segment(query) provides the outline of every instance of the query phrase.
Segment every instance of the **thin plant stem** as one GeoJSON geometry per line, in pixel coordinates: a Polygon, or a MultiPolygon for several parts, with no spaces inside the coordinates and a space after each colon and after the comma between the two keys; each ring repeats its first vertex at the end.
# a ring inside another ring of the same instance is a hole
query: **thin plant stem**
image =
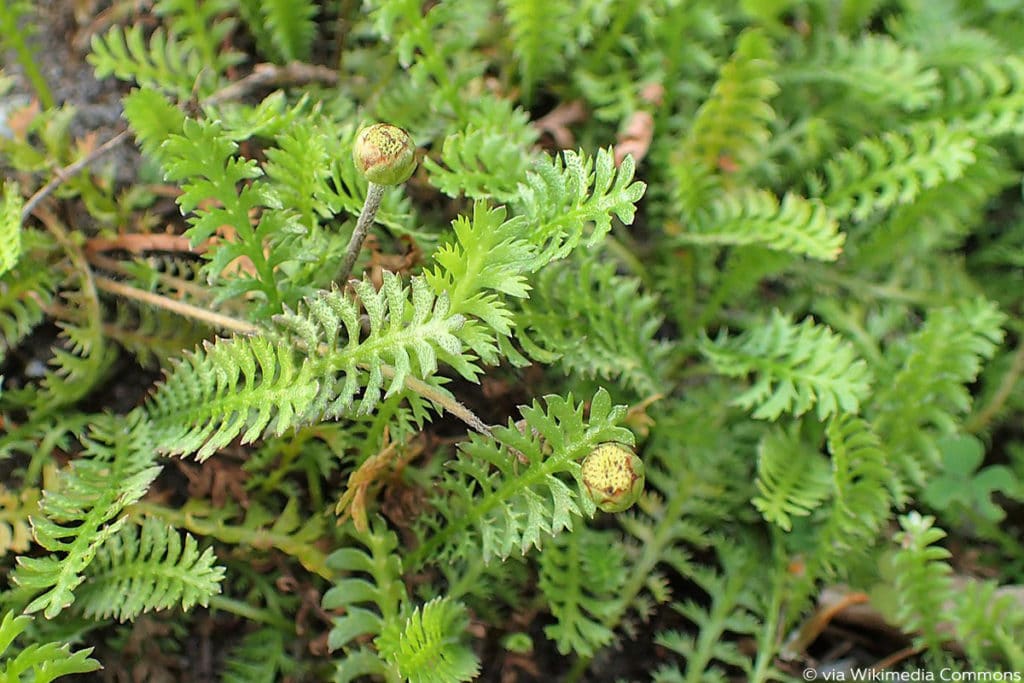
{"type": "Polygon", "coordinates": [[[251,323],[224,315],[190,304],[144,290],[101,276],[95,276],[94,279],[97,289],[113,294],[143,302],[172,312],[180,315],[198,320],[212,327],[225,330],[244,335],[250,335],[259,331],[259,327],[251,323]]]}
{"type": "Polygon", "coordinates": [[[285,65],[266,63],[257,64],[251,73],[203,99],[203,105],[217,105],[230,101],[240,100],[258,90],[266,90],[317,83],[332,87],[338,83],[338,72],[327,67],[299,62],[292,62],[285,65]]]}
{"type": "Polygon", "coordinates": [[[343,283],[348,280],[369,229],[373,222],[382,200],[385,189],[385,186],[370,181],[367,195],[360,215],[346,250],[345,258],[336,280],[343,283]]]}
{"type": "MultiPolygon", "coordinates": [[[[404,380],[403,385],[411,391],[439,405],[446,411],[458,418],[475,430],[486,435],[491,435],[491,428],[478,417],[467,407],[444,392],[417,378],[407,375],[404,380]]],[[[394,368],[383,364],[380,369],[385,377],[394,377],[394,368]]]]}
{"type": "Polygon", "coordinates": [[[210,596],[208,605],[209,609],[217,609],[254,622],[267,624],[278,628],[285,629],[293,626],[288,620],[273,612],[268,609],[262,609],[241,601],[221,595],[210,596]]]}
{"type": "Polygon", "coordinates": [[[20,216],[23,223],[39,204],[45,198],[70,177],[78,173],[102,156],[124,142],[130,136],[127,129],[122,131],[78,160],[58,170],[50,181],[34,194],[24,205],[20,216]]]}

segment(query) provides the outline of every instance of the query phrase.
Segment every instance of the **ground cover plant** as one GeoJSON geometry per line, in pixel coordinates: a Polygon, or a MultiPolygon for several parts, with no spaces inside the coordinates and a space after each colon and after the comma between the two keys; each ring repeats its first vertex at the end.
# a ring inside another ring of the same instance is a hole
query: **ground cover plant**
{"type": "Polygon", "coordinates": [[[1017,0],[436,0],[192,0],[40,2],[0,0],[3,192],[0,207],[0,680],[221,681],[732,681],[849,680],[854,672],[990,673],[988,680],[1019,680],[1024,671],[1024,431],[1024,275],[1024,3],[1017,0]]]}

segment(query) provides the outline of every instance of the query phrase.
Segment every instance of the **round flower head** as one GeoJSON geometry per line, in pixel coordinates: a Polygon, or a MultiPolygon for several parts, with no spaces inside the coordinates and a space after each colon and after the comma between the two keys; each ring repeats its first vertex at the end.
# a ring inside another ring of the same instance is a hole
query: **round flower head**
{"type": "Polygon", "coordinates": [[[389,124],[379,123],[363,129],[357,135],[353,149],[353,157],[356,167],[369,181],[381,185],[397,185],[406,182],[416,168],[415,147],[411,138],[405,130],[389,124]]]}
{"type": "Polygon", "coordinates": [[[642,460],[630,449],[618,443],[605,443],[599,445],[583,460],[581,473],[583,485],[589,498],[602,510],[608,512],[621,512],[632,506],[638,499],[644,488],[645,470],[642,460]]]}

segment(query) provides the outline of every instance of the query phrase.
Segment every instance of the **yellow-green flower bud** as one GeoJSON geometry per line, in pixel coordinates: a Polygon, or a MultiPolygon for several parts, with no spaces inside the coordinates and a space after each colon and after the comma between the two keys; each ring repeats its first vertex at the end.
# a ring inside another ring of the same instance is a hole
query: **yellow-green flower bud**
{"type": "Polygon", "coordinates": [[[598,446],[583,460],[581,473],[583,485],[588,496],[601,510],[608,512],[621,512],[632,506],[639,498],[644,488],[645,476],[645,469],[642,461],[630,448],[617,443],[605,443],[598,446]]]}
{"type": "Polygon", "coordinates": [[[406,182],[416,168],[415,147],[411,138],[405,130],[389,124],[379,123],[363,129],[357,135],[353,149],[353,157],[356,167],[369,181],[381,185],[397,185],[406,182]]]}

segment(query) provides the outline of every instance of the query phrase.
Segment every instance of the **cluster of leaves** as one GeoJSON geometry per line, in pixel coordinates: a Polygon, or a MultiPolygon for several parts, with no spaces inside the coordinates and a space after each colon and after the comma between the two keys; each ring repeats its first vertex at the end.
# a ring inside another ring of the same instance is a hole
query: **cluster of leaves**
{"type": "MultiPolygon", "coordinates": [[[[133,183],[114,183],[91,138],[74,139],[75,107],[58,105],[33,56],[44,22],[29,3],[0,0],[0,41],[36,98],[0,131],[0,161],[7,176],[0,199],[0,472],[0,678],[41,681],[98,668],[165,667],[196,632],[242,631],[216,660],[222,680],[453,681],[511,678],[561,657],[544,679],[603,680],[602,671],[659,681],[790,680],[817,663],[809,653],[815,599],[836,583],[870,596],[872,609],[911,638],[919,663],[985,670],[1024,669],[1024,620],[1014,598],[1024,577],[1021,543],[1024,461],[1023,322],[1024,170],[1024,4],[1015,0],[906,2],[797,0],[613,3],[606,0],[367,0],[362,3],[264,0],[116,2],[81,55],[109,88],[123,87],[123,114],[142,161],[133,183]],[[352,281],[335,281],[369,188],[350,157],[358,127],[379,119],[409,130],[423,163],[406,186],[387,189],[352,281]],[[647,489],[633,511],[601,516],[580,481],[582,459],[608,441],[636,449],[647,466],[647,489]],[[659,658],[609,667],[625,640],[659,658]],[[164,619],[160,637],[144,638],[150,619],[164,619]]],[[[857,666],[876,663],[858,649],[857,666]]]]}

